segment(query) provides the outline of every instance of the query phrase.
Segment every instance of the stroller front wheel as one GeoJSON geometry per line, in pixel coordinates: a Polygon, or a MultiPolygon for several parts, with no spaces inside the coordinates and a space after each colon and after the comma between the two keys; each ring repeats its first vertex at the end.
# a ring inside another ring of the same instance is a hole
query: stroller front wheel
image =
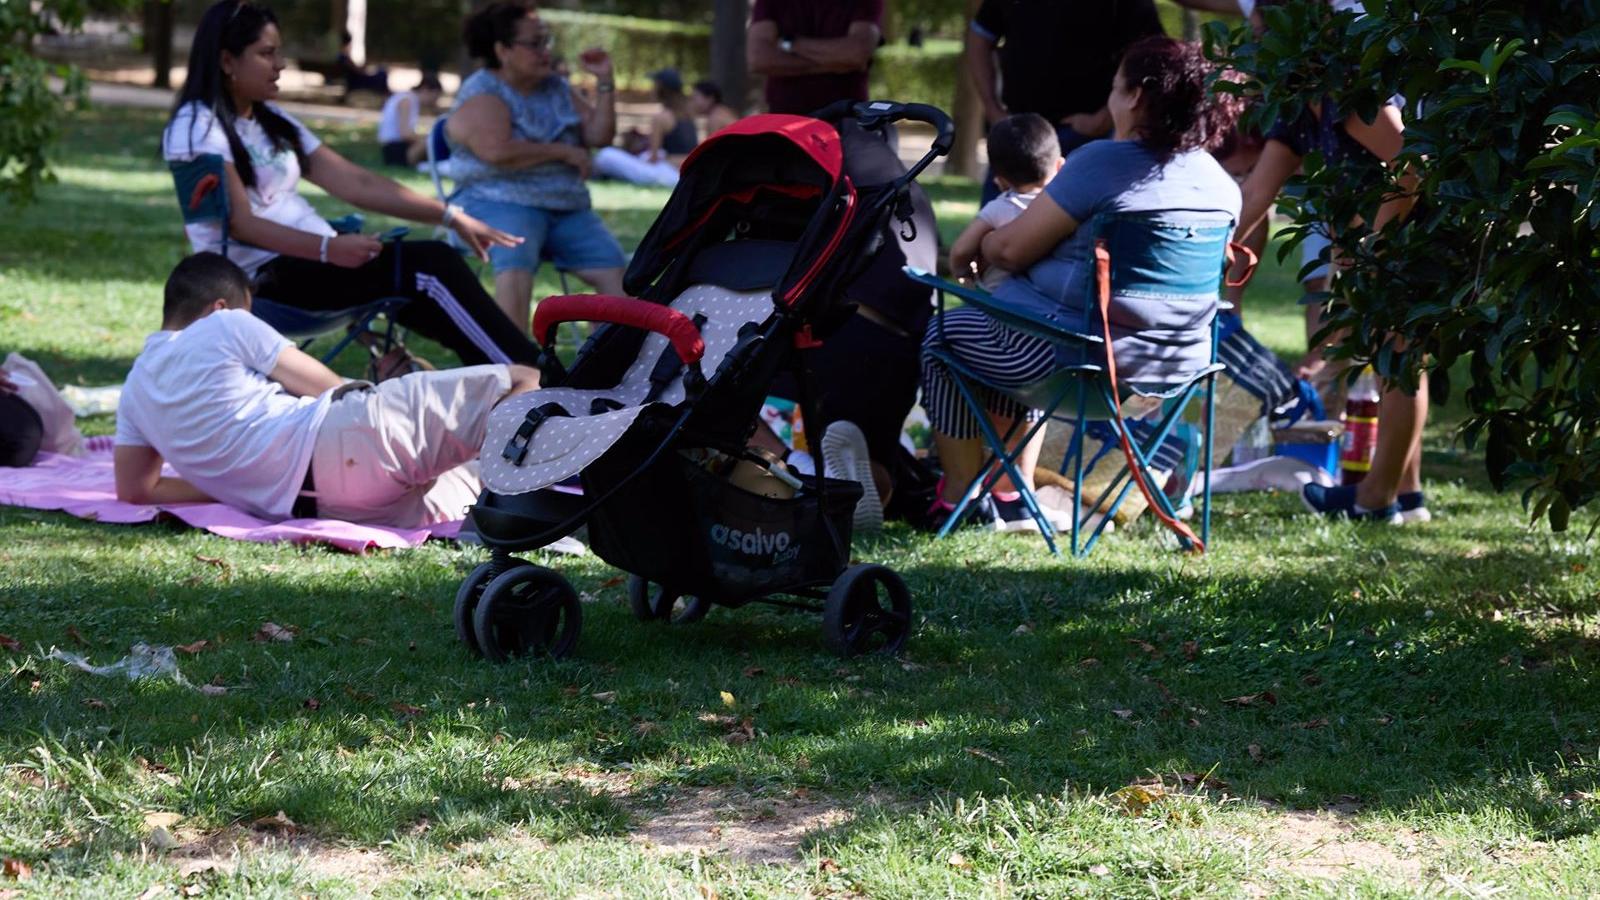
{"type": "Polygon", "coordinates": [[[473,629],[479,648],[488,659],[498,662],[530,654],[547,654],[553,658],[565,658],[574,648],[581,632],[582,614],[580,599],[569,582],[557,572],[540,566],[524,564],[503,572],[486,585],[473,615],[473,629]]]}
{"type": "MultiPolygon", "coordinates": [[[[461,583],[454,602],[453,615],[457,637],[470,651],[474,656],[483,656],[483,651],[478,643],[474,626],[474,613],[480,601],[486,586],[498,572],[506,571],[506,565],[486,562],[476,566],[461,583]]],[[[513,558],[508,561],[513,566],[526,565],[525,561],[513,558]]]]}
{"type": "Polygon", "coordinates": [[[825,600],[822,620],[824,643],[840,658],[870,653],[897,655],[907,642],[912,627],[910,593],[902,579],[891,568],[874,564],[861,564],[850,567],[835,580],[825,600]]]}
{"type": "Polygon", "coordinates": [[[635,617],[641,621],[668,621],[673,624],[690,624],[705,618],[711,605],[700,597],[685,597],[636,575],[629,578],[628,585],[629,604],[635,617]]]}

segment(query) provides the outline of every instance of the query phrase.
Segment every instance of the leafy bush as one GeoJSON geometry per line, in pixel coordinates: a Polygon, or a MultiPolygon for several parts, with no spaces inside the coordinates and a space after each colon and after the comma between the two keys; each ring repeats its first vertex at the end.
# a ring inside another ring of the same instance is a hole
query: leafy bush
{"type": "Polygon", "coordinates": [[[45,62],[30,53],[34,36],[57,31],[74,31],[82,27],[85,8],[78,0],[48,0],[33,3],[0,1],[0,199],[17,205],[31,202],[39,185],[51,179],[46,150],[58,138],[63,113],[71,106],[86,99],[86,87],[79,71],[72,67],[45,62]],[[48,80],[51,75],[64,79],[61,92],[52,91],[48,80]]]}
{"type": "MultiPolygon", "coordinates": [[[[1439,401],[1450,395],[1456,362],[1467,360],[1465,440],[1485,444],[1488,473],[1496,486],[1523,485],[1525,505],[1561,532],[1573,510],[1594,499],[1600,488],[1600,191],[1595,152],[1600,143],[1600,12],[1597,0],[1367,0],[1364,19],[1303,0],[1267,12],[1264,37],[1209,25],[1206,37],[1214,55],[1247,73],[1246,90],[1259,92],[1262,123],[1329,99],[1370,119],[1387,97],[1399,92],[1412,100],[1401,163],[1420,174],[1420,203],[1411,218],[1375,233],[1363,224],[1340,230],[1335,246],[1354,261],[1330,298],[1329,330],[1348,329],[1340,353],[1374,363],[1382,374],[1414,385],[1425,372],[1439,401]]],[[[1399,188],[1394,171],[1376,180],[1313,156],[1305,161],[1306,202],[1291,207],[1299,234],[1316,221],[1370,221],[1380,202],[1399,188]]]]}
{"type": "Polygon", "coordinates": [[[951,110],[957,88],[957,79],[964,77],[960,42],[949,40],[928,41],[923,48],[915,48],[902,44],[885,45],[877,50],[870,76],[870,96],[900,101],[929,103],[945,110],[951,110]]]}

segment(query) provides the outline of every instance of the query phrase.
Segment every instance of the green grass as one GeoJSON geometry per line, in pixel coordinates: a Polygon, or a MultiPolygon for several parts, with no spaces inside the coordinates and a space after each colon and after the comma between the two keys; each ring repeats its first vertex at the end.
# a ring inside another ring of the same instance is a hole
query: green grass
{"type": "MultiPolygon", "coordinates": [[[[449,601],[481,551],[444,544],[359,558],[321,549],[236,543],[163,525],[119,527],[0,507],[0,630],[22,644],[0,658],[0,855],[32,866],[25,895],[134,896],[159,882],[215,895],[902,896],[1591,895],[1600,889],[1596,766],[1600,766],[1600,593],[1590,544],[1525,528],[1516,500],[1488,491],[1479,460],[1451,443],[1446,409],[1427,439],[1428,484],[1440,521],[1397,531],[1326,524],[1300,515],[1294,498],[1261,495],[1220,498],[1214,550],[1202,559],[1176,555],[1147,523],[1110,538],[1089,562],[1053,560],[1028,538],[965,534],[942,543],[897,527],[855,545],[855,557],[894,565],[914,590],[918,627],[904,659],[840,661],[822,652],[815,618],[750,606],[680,628],[633,621],[615,571],[591,559],[553,561],[587,597],[584,637],[574,660],[493,665],[469,658],[450,633],[449,601]],[[689,831],[708,847],[743,827],[765,835],[806,812],[830,811],[784,866],[654,850],[638,838],[698,803],[710,822],[689,831]],[[189,682],[226,688],[213,697],[166,682],[95,678],[45,658],[52,646],[114,662],[135,642],[177,645],[209,642],[178,662],[189,682]],[[1124,787],[1155,775],[1167,790],[1145,809],[1124,787]],[[1334,808],[1348,815],[1320,832],[1289,811],[1334,808]],[[267,621],[299,629],[292,643],[252,641],[267,621]],[[733,743],[719,715],[751,720],[755,739],[733,743]],[[281,811],[296,827],[280,841],[262,820],[281,811]],[[194,873],[183,864],[211,853],[222,866],[194,873]]],[[[0,218],[0,343],[38,359],[60,380],[93,384],[119,379],[159,315],[159,282],[185,249],[149,114],[100,110],[73,119],[55,184],[36,206],[0,218]]],[[[1251,296],[1251,326],[1279,353],[1299,351],[1293,275],[1268,263],[1251,296]]],[[[639,239],[663,193],[597,186],[596,203],[628,246],[639,239]]],[[[970,183],[931,185],[947,234],[976,210],[970,183]]],[[[370,162],[352,134],[329,130],[335,143],[370,162]]]]}

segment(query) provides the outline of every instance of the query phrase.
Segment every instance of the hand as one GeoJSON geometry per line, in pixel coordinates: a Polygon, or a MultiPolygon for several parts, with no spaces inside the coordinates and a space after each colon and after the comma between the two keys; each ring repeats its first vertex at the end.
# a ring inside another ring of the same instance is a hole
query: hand
{"type": "Polygon", "coordinates": [[[0,368],[0,394],[13,394],[17,392],[17,386],[10,379],[9,375],[5,369],[0,368]]]}
{"type": "Polygon", "coordinates": [[[333,237],[329,242],[327,254],[328,262],[346,268],[357,268],[366,264],[377,257],[382,249],[382,243],[372,236],[360,234],[347,234],[333,237]]]}
{"type": "Polygon", "coordinates": [[[958,282],[968,282],[973,281],[977,274],[976,256],[968,254],[962,254],[952,251],[950,257],[950,267],[952,275],[958,282]]]}
{"type": "Polygon", "coordinates": [[[1087,137],[1101,137],[1111,130],[1111,119],[1108,111],[1103,109],[1093,113],[1080,113],[1067,116],[1061,120],[1061,124],[1065,125],[1080,135],[1087,137]]]}
{"type": "Polygon", "coordinates": [[[580,146],[567,145],[564,157],[561,161],[577,169],[580,179],[587,180],[589,176],[592,159],[587,149],[580,146]]]}
{"type": "Polygon", "coordinates": [[[579,54],[580,65],[583,70],[592,74],[601,82],[608,82],[612,80],[613,74],[613,63],[607,51],[598,47],[592,47],[579,54]]]}
{"type": "Polygon", "coordinates": [[[492,246],[514,247],[523,243],[524,239],[492,227],[462,211],[458,211],[451,220],[450,227],[470,249],[477,258],[486,263],[489,259],[488,248],[492,246]]]}

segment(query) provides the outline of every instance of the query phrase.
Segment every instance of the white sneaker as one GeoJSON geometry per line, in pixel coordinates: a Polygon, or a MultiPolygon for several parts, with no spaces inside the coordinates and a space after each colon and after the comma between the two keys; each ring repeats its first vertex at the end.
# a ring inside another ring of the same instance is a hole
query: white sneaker
{"type": "Polygon", "coordinates": [[[825,460],[825,475],[829,478],[854,481],[862,486],[864,492],[853,513],[854,531],[859,532],[882,530],[883,510],[873,474],[866,439],[860,428],[853,423],[841,420],[829,424],[823,437],[821,449],[825,460]]]}

